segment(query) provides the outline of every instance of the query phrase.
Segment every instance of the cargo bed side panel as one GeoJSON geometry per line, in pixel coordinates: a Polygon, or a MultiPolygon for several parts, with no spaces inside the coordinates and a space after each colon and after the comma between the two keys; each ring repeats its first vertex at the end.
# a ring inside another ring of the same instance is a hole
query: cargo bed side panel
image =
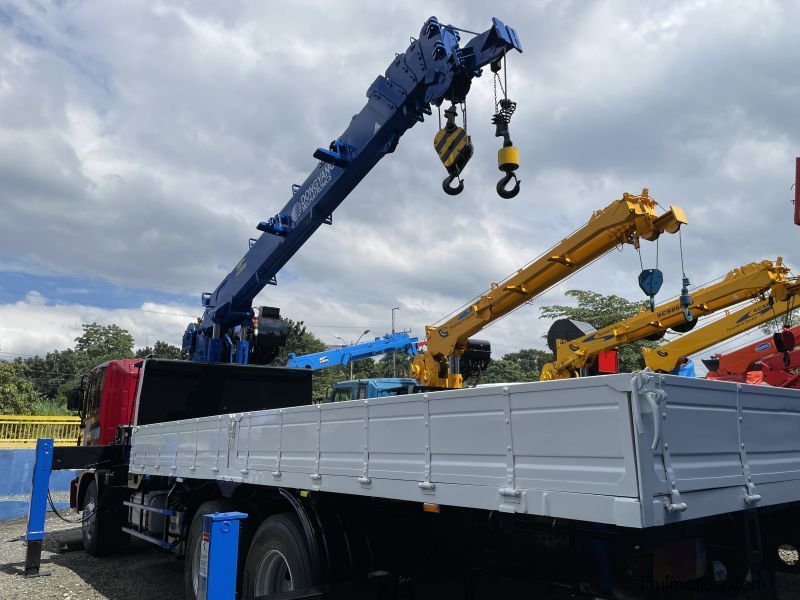
{"type": "Polygon", "coordinates": [[[643,511],[643,527],[654,526],[730,512],[800,501],[800,394],[793,390],[651,374],[649,386],[666,391],[655,417],[644,402],[640,401],[645,431],[637,440],[642,497],[651,497],[651,507],[643,511]],[[655,436],[656,449],[649,447],[655,436]],[[658,434],[654,424],[658,420],[658,434]]]}

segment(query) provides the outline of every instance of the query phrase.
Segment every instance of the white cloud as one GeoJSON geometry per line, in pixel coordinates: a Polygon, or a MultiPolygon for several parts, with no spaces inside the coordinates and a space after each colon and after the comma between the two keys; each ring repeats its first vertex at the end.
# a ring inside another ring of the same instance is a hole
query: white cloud
{"type": "Polygon", "coordinates": [[[135,348],[150,345],[160,339],[179,346],[183,330],[190,320],[185,314],[191,314],[189,307],[158,304],[148,302],[130,309],[107,309],[77,304],[52,303],[39,293],[32,291],[20,302],[0,305],[0,357],[7,358],[13,355],[25,356],[74,347],[76,338],[82,334],[82,324],[96,322],[103,325],[116,324],[133,333],[135,348]]]}

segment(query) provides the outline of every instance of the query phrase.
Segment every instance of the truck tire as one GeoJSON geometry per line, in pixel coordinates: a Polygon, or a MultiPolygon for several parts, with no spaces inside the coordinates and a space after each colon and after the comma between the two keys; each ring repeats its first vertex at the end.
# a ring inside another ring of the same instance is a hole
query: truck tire
{"type": "MultiPolygon", "coordinates": [[[[187,600],[196,600],[198,596],[199,575],[197,571],[200,559],[200,543],[202,535],[202,516],[215,513],[237,511],[237,506],[233,501],[226,499],[216,499],[204,503],[199,507],[194,516],[187,536],[184,559],[185,593],[187,600]]],[[[249,525],[249,518],[240,522],[237,579],[237,590],[241,585],[242,572],[244,563],[244,555],[250,543],[252,529],[249,525]]]]}
{"type": "Polygon", "coordinates": [[[248,599],[312,587],[311,557],[304,531],[298,517],[293,513],[283,513],[274,515],[265,520],[256,531],[251,544],[244,569],[243,598],[248,599]]]}
{"type": "Polygon", "coordinates": [[[107,494],[100,496],[96,480],[92,480],[87,487],[84,497],[84,507],[81,520],[81,530],[84,550],[92,556],[102,556],[107,554],[117,546],[124,543],[128,538],[121,530],[122,524],[119,511],[107,505],[115,500],[107,494]]]}

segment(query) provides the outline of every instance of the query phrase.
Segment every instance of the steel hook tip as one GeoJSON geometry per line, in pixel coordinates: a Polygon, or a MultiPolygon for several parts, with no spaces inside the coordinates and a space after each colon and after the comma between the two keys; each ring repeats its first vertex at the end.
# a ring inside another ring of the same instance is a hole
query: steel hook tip
{"type": "Polygon", "coordinates": [[[505,176],[499,180],[496,186],[496,189],[499,196],[505,199],[510,199],[515,197],[520,191],[520,182],[513,171],[507,172],[505,176]],[[510,189],[505,189],[512,179],[515,181],[514,187],[510,189]]]}
{"type": "Polygon", "coordinates": [[[458,174],[452,174],[447,177],[443,180],[442,185],[444,192],[449,195],[454,196],[459,194],[463,191],[464,187],[463,181],[458,174]],[[454,187],[451,183],[456,179],[458,179],[458,185],[454,187]]]}

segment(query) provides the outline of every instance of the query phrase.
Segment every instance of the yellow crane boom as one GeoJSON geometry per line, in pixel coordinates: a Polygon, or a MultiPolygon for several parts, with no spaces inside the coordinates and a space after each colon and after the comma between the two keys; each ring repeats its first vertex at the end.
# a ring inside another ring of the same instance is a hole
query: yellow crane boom
{"type": "Polygon", "coordinates": [[[601,352],[625,344],[663,334],[668,328],[689,330],[700,316],[708,315],[765,293],[778,284],[786,284],[789,269],[782,264],[782,258],[778,257],[777,262],[767,261],[748,264],[731,271],[719,282],[692,292],[692,302],[689,308],[693,316],[693,321],[687,321],[682,307],[677,299],[659,306],[652,312],[644,309],[631,317],[574,340],[556,340],[556,359],[542,368],[540,380],[563,379],[578,376],[582,368],[590,367],[601,352]]]}
{"type": "Polygon", "coordinates": [[[643,354],[646,367],[658,372],[669,372],[676,368],[680,360],[765,323],[774,318],[780,317],[797,308],[800,301],[800,283],[795,281],[790,283],[779,282],[774,285],[769,296],[754,303],[748,303],[745,307],[727,314],[714,322],[692,331],[655,349],[643,348],[643,354]]]}
{"type": "Polygon", "coordinates": [[[654,241],[663,233],[676,233],[687,220],[681,208],[670,205],[669,210],[659,216],[656,212],[657,202],[649,197],[648,190],[644,189],[641,195],[625,194],[605,208],[594,212],[587,223],[541,256],[499,284],[492,284],[489,291],[476,299],[464,309],[441,325],[426,327],[427,349],[414,358],[410,374],[424,386],[442,388],[461,388],[462,376],[456,367],[451,369],[450,358],[460,356],[467,350],[468,338],[499,318],[507,314],[619,245],[630,244],[638,248],[640,239],[654,241]]]}

